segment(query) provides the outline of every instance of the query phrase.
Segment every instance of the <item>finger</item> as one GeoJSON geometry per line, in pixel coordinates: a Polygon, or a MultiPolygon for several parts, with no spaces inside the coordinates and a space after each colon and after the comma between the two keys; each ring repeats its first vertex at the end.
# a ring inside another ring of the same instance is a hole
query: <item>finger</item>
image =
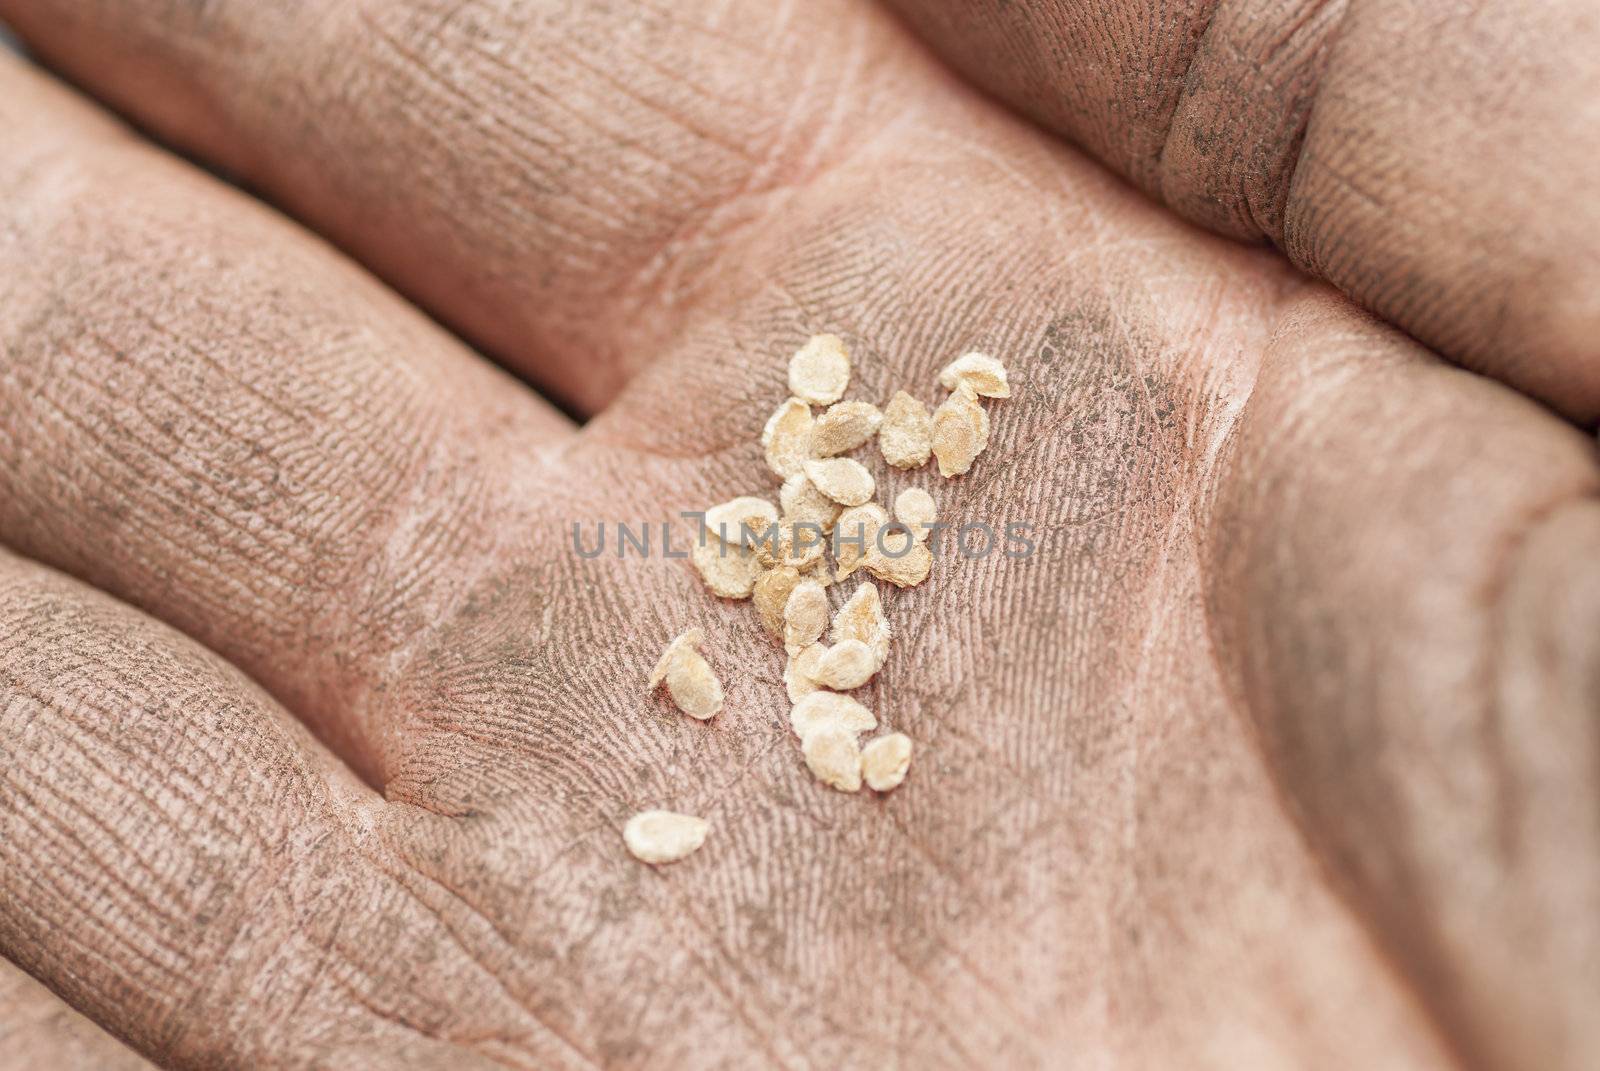
{"type": "Polygon", "coordinates": [[[1594,341],[1600,306],[1600,208],[1588,194],[1600,140],[1589,103],[1600,93],[1600,23],[1582,0],[1524,7],[1361,0],[1331,4],[1284,0],[1173,4],[1142,0],[1104,4],[1062,0],[952,5],[926,0],[890,0],[939,50],[974,80],[1078,143],[1186,216],[1233,237],[1269,239],[1296,261],[1450,358],[1516,386],[1582,422],[1600,419],[1600,363],[1594,341]]]}
{"type": "Polygon", "coordinates": [[[906,104],[890,26],[838,0],[793,7],[748,0],[724,7],[498,3],[469,9],[435,0],[390,0],[350,5],[265,5],[239,0],[180,10],[161,0],[106,0],[90,4],[0,2],[0,11],[33,48],[165,136],[236,173],[333,238],[438,316],[583,412],[598,410],[669,338],[675,310],[698,301],[705,270],[780,215],[789,193],[863,145],[906,104]]]}
{"type": "Polygon", "coordinates": [[[476,925],[457,904],[426,902],[377,834],[387,820],[383,805],[249,681],[176,633],[49,570],[0,553],[0,951],[81,1010],[160,1064],[171,1067],[438,1067],[575,1066],[572,1052],[505,993],[484,984],[484,970],[456,940],[476,925]]]}
{"type": "Polygon", "coordinates": [[[17,61],[0,61],[0,197],[10,214],[0,257],[0,536],[11,545],[119,595],[236,660],[371,778],[382,770],[383,727],[366,716],[364,702],[381,679],[378,669],[449,603],[451,567],[466,568],[498,540],[520,537],[518,518],[485,506],[538,497],[521,484],[571,432],[571,424],[530,392],[465,350],[359,271],[288,223],[192,169],[144,145],[17,61]]]}
{"type": "Polygon", "coordinates": [[[1415,353],[1387,329],[1359,324],[1326,300],[1303,300],[1289,310],[1273,340],[1247,410],[1234,430],[1211,535],[1210,597],[1217,641],[1233,690],[1259,736],[1269,767],[1313,850],[1323,858],[1378,942],[1399,960],[1444,1033],[1486,1067],[1580,1067],[1600,1044],[1591,1005],[1600,987],[1600,871],[1591,847],[1600,837],[1600,630],[1600,461],[1586,436],[1555,426],[1539,408],[1415,353]]]}
{"type": "Polygon", "coordinates": [[[152,1071],[152,1065],[87,1019],[37,981],[7,961],[0,961],[0,1066],[11,1068],[49,1068],[53,1071],[152,1071]]]}

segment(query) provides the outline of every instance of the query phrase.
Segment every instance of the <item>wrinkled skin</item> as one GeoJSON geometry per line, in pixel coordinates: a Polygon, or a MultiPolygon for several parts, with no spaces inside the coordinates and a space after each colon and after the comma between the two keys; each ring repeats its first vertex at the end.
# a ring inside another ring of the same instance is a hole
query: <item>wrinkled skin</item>
{"type": "Polygon", "coordinates": [[[214,1067],[1586,1067],[1600,1048],[1600,647],[1600,467],[1588,421],[1598,410],[1593,121],[1599,29],[1577,3],[1549,5],[1509,38],[1487,25],[1442,45],[1409,4],[1279,5],[1178,5],[896,0],[897,17],[858,2],[689,4],[0,0],[0,13],[44,60],[150,130],[283,209],[284,216],[147,142],[21,61],[0,63],[0,528],[0,785],[0,950],[20,971],[0,986],[0,1057],[12,1065],[214,1067]],[[1018,396],[993,406],[994,441],[968,478],[915,474],[949,517],[1030,520],[1041,538],[1031,559],[941,557],[925,587],[885,597],[899,634],[888,666],[861,697],[920,746],[907,784],[883,799],[816,786],[783,726],[782,657],[745,605],[711,599],[683,561],[574,557],[572,521],[661,519],[741,493],[772,491],[756,442],[796,343],[819,329],[846,336],[860,358],[853,396],[882,400],[906,385],[930,401],[936,368],[969,347],[1006,358],[1018,396]],[[710,726],[677,715],[642,683],[667,637],[701,624],[729,706],[710,726]],[[706,849],[659,872],[624,855],[621,822],[656,805],[710,818],[706,849]],[[1258,7],[1328,54],[1252,87],[1261,61],[1229,38],[1258,7]],[[1499,50],[1453,82],[1453,128],[1416,104],[1473,48],[1499,50]],[[970,75],[1084,147],[1017,118],[940,66],[909,25],[970,75]],[[1240,146],[1206,156],[1196,135],[1238,112],[1240,146]],[[467,340],[589,422],[574,422],[457,339],[467,340]],[[1438,355],[1291,265],[1291,259],[1439,349],[1438,355]]]}

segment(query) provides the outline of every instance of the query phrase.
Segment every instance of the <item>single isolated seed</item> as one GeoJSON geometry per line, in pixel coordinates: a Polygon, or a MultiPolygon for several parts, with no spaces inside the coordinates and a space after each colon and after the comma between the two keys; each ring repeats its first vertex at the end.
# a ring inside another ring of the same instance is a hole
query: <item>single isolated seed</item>
{"type": "Polygon", "coordinates": [[[788,657],[783,677],[787,694],[791,704],[797,704],[806,697],[818,691],[821,687],[814,679],[816,668],[828,648],[818,642],[788,657]]]}
{"type": "Polygon", "coordinates": [[[851,697],[828,691],[816,691],[800,699],[791,710],[790,719],[791,728],[802,741],[817,730],[826,727],[837,727],[853,733],[867,732],[877,728],[877,720],[872,711],[851,697]]]}
{"type": "Polygon", "coordinates": [[[784,610],[791,592],[800,581],[800,575],[797,569],[786,565],[765,570],[753,585],[752,599],[764,628],[774,638],[782,640],[784,633],[784,610]]]}
{"type": "Polygon", "coordinates": [[[768,500],[752,496],[742,496],[705,510],[704,526],[710,534],[728,545],[737,545],[757,539],[779,520],[777,508],[768,500]]]}
{"type": "Polygon", "coordinates": [[[839,402],[831,406],[815,421],[812,437],[812,454],[816,457],[831,457],[855,449],[871,439],[881,425],[883,417],[877,407],[865,401],[852,400],[839,402]]]}
{"type": "Polygon", "coordinates": [[[700,720],[708,720],[722,709],[724,697],[720,683],[708,663],[698,650],[704,639],[703,630],[694,627],[672,641],[663,653],[649,679],[649,688],[653,690],[665,681],[670,696],[681,711],[700,720]]]}
{"type": "Polygon", "coordinates": [[[696,627],[687,630],[669,642],[648,678],[647,691],[653,692],[665,680],[668,669],[679,654],[685,650],[697,650],[704,642],[704,631],[696,627]]]}
{"type": "Polygon", "coordinates": [[[821,405],[831,405],[842,397],[849,383],[851,368],[849,352],[844,342],[836,336],[824,334],[812,337],[791,359],[788,372],[788,380],[791,394],[805,402],[821,405]]]}
{"type": "Polygon", "coordinates": [[[836,726],[826,726],[818,729],[802,740],[802,752],[808,768],[818,780],[841,792],[858,792],[862,781],[862,754],[854,733],[836,726]]]}
{"type": "Polygon", "coordinates": [[[691,551],[691,560],[712,593],[723,598],[740,599],[749,598],[762,570],[762,564],[750,548],[730,546],[713,537],[706,537],[702,542],[697,540],[691,551]]]}
{"type": "Polygon", "coordinates": [[[932,451],[938,462],[940,474],[947,478],[967,473],[987,445],[989,430],[988,416],[976,400],[976,394],[965,383],[959,383],[956,390],[938,407],[933,416],[932,451]]]}
{"type": "Polygon", "coordinates": [[[894,502],[894,515],[896,520],[910,529],[913,537],[917,542],[926,541],[937,518],[936,505],[930,493],[920,488],[909,488],[899,493],[894,502]]]}
{"type": "Polygon", "coordinates": [[[784,609],[785,630],[784,635],[786,649],[793,653],[815,644],[821,636],[828,622],[828,602],[826,592],[820,584],[813,580],[802,580],[792,591],[784,609]]]}
{"type": "Polygon", "coordinates": [[[856,460],[845,458],[807,460],[804,465],[805,474],[819,491],[830,499],[847,507],[860,506],[870,501],[875,491],[875,482],[869,471],[856,460]]]}
{"type": "Polygon", "coordinates": [[[712,718],[722,709],[724,698],[721,686],[709,664],[699,652],[690,650],[680,655],[669,668],[666,677],[668,691],[676,705],[686,714],[703,721],[712,718]]]}
{"type": "Polygon", "coordinates": [[[1000,361],[984,353],[970,352],[958,358],[945,367],[939,374],[939,382],[948,390],[955,391],[960,384],[967,384],[977,395],[993,398],[1010,398],[1006,369],[1000,361]]]}
{"type": "Polygon", "coordinates": [[[863,686],[880,667],[871,647],[862,641],[851,639],[836,644],[827,650],[818,663],[814,675],[817,682],[825,687],[839,691],[846,691],[863,686]]]}
{"type": "Polygon", "coordinates": [[[662,810],[649,810],[633,815],[625,825],[623,832],[625,843],[630,853],[643,862],[654,864],[670,863],[682,859],[701,847],[709,831],[709,822],[698,817],[662,810]]]}
{"type": "Polygon", "coordinates": [[[930,415],[924,404],[902,390],[893,396],[883,411],[883,419],[878,432],[880,451],[887,462],[894,467],[906,469],[919,467],[927,462],[930,456],[932,427],[930,415]]]}
{"type": "Polygon", "coordinates": [[[775,474],[785,479],[801,473],[804,461],[811,456],[811,437],[814,423],[809,406],[797,399],[790,398],[780,405],[765,425],[761,438],[768,466],[775,474]]]}
{"type": "Polygon", "coordinates": [[[880,668],[886,659],[892,632],[883,608],[877,587],[869,582],[863,582],[833,617],[829,639],[832,644],[839,645],[850,640],[862,642],[872,650],[875,659],[880,668]]]}
{"type": "Polygon", "coordinates": [[[861,759],[862,770],[869,787],[878,792],[887,792],[898,786],[904,779],[908,769],[912,751],[912,741],[905,734],[896,732],[875,738],[862,748],[861,759]]]}
{"type": "Polygon", "coordinates": [[[845,510],[836,524],[833,536],[836,565],[836,578],[841,580],[849,576],[875,547],[879,531],[889,520],[887,513],[875,502],[845,510]]]}
{"type": "Polygon", "coordinates": [[[931,571],[932,555],[926,544],[914,540],[909,532],[902,530],[883,532],[882,548],[876,548],[869,552],[861,563],[873,576],[902,588],[915,586],[926,580],[931,571]]]}

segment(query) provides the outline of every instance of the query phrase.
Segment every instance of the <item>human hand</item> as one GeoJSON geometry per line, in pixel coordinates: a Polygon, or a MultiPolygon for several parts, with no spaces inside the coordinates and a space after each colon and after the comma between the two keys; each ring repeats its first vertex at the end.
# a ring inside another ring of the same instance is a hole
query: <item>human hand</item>
{"type": "Polygon", "coordinates": [[[0,951],[141,1051],[170,1066],[893,1066],[1578,1066],[1595,1045],[1595,747],[1596,463],[1592,440],[1508,387],[1455,369],[1262,250],[1203,235],[945,74],[895,22],[859,4],[735,5],[691,11],[592,4],[289,6],[0,2],[29,43],[109,102],[288,209],[307,231],[133,138],[17,63],[3,69],[0,534],[12,549],[78,579],[8,558],[0,582],[0,951]],[[859,356],[852,396],[930,395],[935,369],[968,347],[1003,356],[1018,386],[972,476],[947,482],[920,471],[947,518],[1025,519],[1041,536],[1033,558],[940,559],[927,585],[888,598],[900,637],[866,701],[919,744],[911,779],[883,800],[837,795],[812,781],[787,734],[778,652],[743,605],[717,603],[682,562],[576,558],[572,521],[660,519],[768,485],[755,442],[795,345],[821,329],[844,334],[859,356]],[[689,723],[641,688],[665,638],[702,623],[730,698],[715,724],[689,723]],[[658,873],[621,851],[620,822],[642,806],[672,806],[713,820],[706,849],[658,873]],[[318,233],[589,421],[581,430],[310,235],[318,233]]]}

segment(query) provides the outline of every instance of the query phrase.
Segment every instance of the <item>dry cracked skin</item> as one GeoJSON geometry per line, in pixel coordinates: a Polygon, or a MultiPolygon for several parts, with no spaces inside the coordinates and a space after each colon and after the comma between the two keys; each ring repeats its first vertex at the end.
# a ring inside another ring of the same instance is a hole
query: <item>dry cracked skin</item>
{"type": "Polygon", "coordinates": [[[0,70],[0,827],[0,972],[39,978],[45,995],[7,1006],[0,1063],[47,1067],[302,1068],[1060,1067],[1332,1069],[1585,1069],[1600,1045],[1599,731],[1600,365],[1593,361],[1600,39],[1588,3],[1344,6],[894,2],[947,56],[1086,147],[1075,150],[951,77],[899,21],[847,0],[670,5],[370,2],[321,6],[312,32],[295,8],[234,0],[0,0],[0,14],[82,94],[9,60],[0,70]],[[886,725],[916,740],[913,776],[882,799],[821,790],[782,727],[790,705],[752,607],[711,597],[683,561],[574,555],[572,522],[654,519],[750,490],[793,347],[819,330],[860,341],[853,396],[943,402],[937,372],[966,350],[1003,355],[1015,389],[969,475],[936,483],[941,516],[1032,522],[1034,554],[963,561],[913,591],[882,591],[897,634],[872,688],[886,725]],[[650,713],[639,686],[689,608],[710,637],[762,651],[713,727],[650,713]],[[626,819],[664,803],[716,822],[706,849],[658,873],[620,849],[626,819]],[[271,211],[109,118],[91,96],[277,203],[271,211]],[[75,1057],[69,1022],[93,1022],[119,1058],[75,1057]],[[561,398],[582,428],[478,356],[484,352],[561,398]],[[1163,202],[1213,228],[1272,241],[1247,248],[1176,220],[1163,202]],[[1399,323],[1381,324],[1318,277],[1399,323]]]}

